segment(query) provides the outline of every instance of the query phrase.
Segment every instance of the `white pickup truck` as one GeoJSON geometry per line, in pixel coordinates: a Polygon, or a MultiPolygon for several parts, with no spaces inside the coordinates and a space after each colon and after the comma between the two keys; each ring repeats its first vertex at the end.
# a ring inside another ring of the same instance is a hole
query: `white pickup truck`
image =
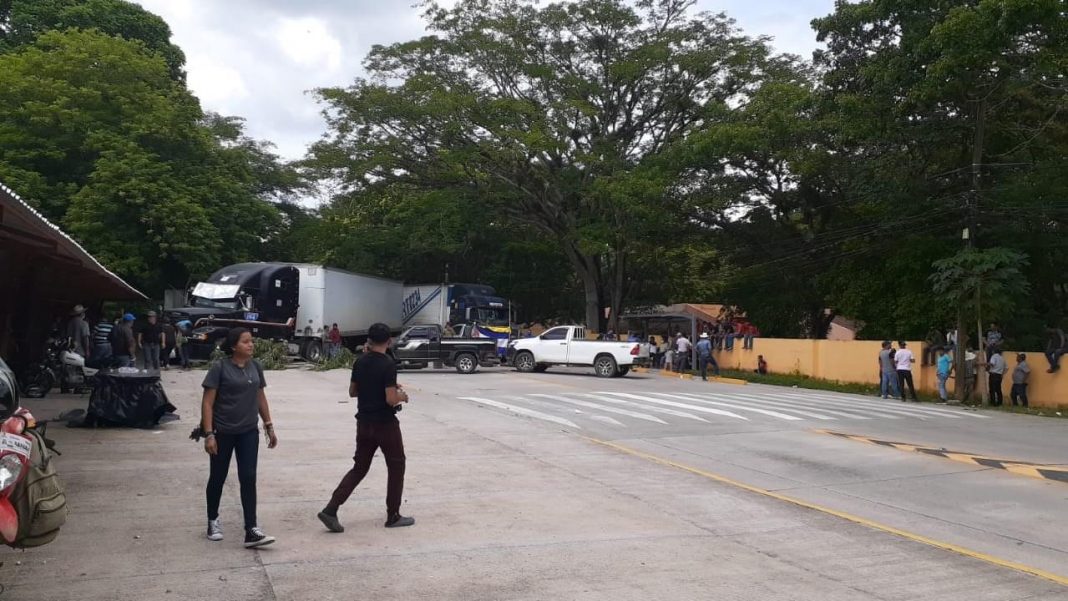
{"type": "Polygon", "coordinates": [[[635,342],[594,341],[586,340],[585,328],[578,326],[560,326],[549,329],[539,336],[511,341],[508,348],[511,363],[520,372],[543,372],[553,365],[570,366],[592,366],[597,375],[603,377],[618,377],[626,375],[634,366],[644,364],[648,359],[648,351],[645,345],[635,342]]]}

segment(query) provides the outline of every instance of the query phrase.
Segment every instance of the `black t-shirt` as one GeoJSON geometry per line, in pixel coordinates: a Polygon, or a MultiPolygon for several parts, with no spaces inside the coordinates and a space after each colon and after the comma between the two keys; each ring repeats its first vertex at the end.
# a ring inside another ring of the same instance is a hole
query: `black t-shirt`
{"type": "Polygon", "coordinates": [[[395,361],[383,353],[369,352],[356,360],[353,366],[351,381],[357,385],[358,411],[355,418],[360,421],[383,423],[396,422],[396,408],[389,406],[386,400],[386,387],[397,386],[397,374],[395,361]]]}
{"type": "Polygon", "coordinates": [[[160,337],[163,331],[162,324],[157,322],[156,324],[146,323],[142,326],[140,332],[142,337],[141,342],[142,345],[153,344],[160,344],[160,337]]]}

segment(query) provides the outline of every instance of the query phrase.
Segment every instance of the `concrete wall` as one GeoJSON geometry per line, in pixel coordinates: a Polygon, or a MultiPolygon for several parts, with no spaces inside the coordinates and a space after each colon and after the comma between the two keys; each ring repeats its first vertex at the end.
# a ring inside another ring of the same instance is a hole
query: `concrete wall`
{"type": "MultiPolygon", "coordinates": [[[[815,378],[843,382],[873,384],[879,384],[878,353],[881,347],[881,341],[806,340],[757,338],[753,350],[742,350],[742,339],[736,339],[734,351],[717,351],[716,358],[722,368],[752,371],[756,368],[757,355],[763,355],[772,373],[797,373],[815,378]]],[[[1046,373],[1049,364],[1041,353],[1025,353],[1032,370],[1028,383],[1028,395],[1031,406],[1054,407],[1068,405],[1068,357],[1062,358],[1062,370],[1055,374],[1046,373]]],[[[907,341],[908,346],[916,354],[916,362],[913,368],[914,379],[918,389],[936,395],[937,385],[934,366],[921,366],[923,342],[907,341]]],[[[1004,380],[1003,391],[1008,404],[1011,385],[1011,372],[1016,364],[1016,352],[1006,350],[1004,354],[1009,368],[1004,380]]],[[[950,380],[949,387],[952,394],[954,380],[950,380]]]]}

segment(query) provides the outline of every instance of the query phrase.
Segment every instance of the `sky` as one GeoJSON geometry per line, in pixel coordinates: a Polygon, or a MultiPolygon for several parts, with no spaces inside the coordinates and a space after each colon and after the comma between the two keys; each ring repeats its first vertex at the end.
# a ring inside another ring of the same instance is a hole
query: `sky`
{"type": "MultiPolygon", "coordinates": [[[[321,87],[346,86],[362,74],[361,63],[372,46],[416,39],[425,33],[419,9],[413,0],[134,0],[147,9],[163,17],[173,29],[173,39],[186,53],[188,83],[206,110],[246,118],[248,135],[275,143],[278,154],[287,159],[302,158],[308,145],[320,138],[326,129],[311,90],[321,87]]],[[[809,21],[833,11],[834,0],[698,0],[696,10],[727,13],[749,35],[772,35],[775,49],[808,57],[817,44],[809,21]]]]}

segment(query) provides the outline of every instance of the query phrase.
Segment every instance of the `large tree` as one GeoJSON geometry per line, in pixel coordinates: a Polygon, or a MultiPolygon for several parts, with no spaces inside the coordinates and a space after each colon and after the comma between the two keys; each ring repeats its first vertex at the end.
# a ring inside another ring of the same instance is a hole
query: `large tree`
{"type": "Polygon", "coordinates": [[[674,167],[659,160],[666,150],[743,101],[773,65],[764,42],[741,36],[725,16],[691,13],[692,0],[586,0],[542,6],[519,0],[460,0],[452,9],[426,4],[427,25],[434,34],[415,41],[374,48],[364,65],[371,76],[346,88],[320,89],[331,131],[314,149],[312,163],[340,182],[348,195],[384,181],[425,189],[460,188],[479,197],[478,214],[487,220],[505,218],[541,231],[565,254],[584,290],[586,323],[591,327],[603,327],[605,306],[615,319],[626,300],[636,261],[645,260],[686,225],[680,206],[666,192],[674,167]]]}

